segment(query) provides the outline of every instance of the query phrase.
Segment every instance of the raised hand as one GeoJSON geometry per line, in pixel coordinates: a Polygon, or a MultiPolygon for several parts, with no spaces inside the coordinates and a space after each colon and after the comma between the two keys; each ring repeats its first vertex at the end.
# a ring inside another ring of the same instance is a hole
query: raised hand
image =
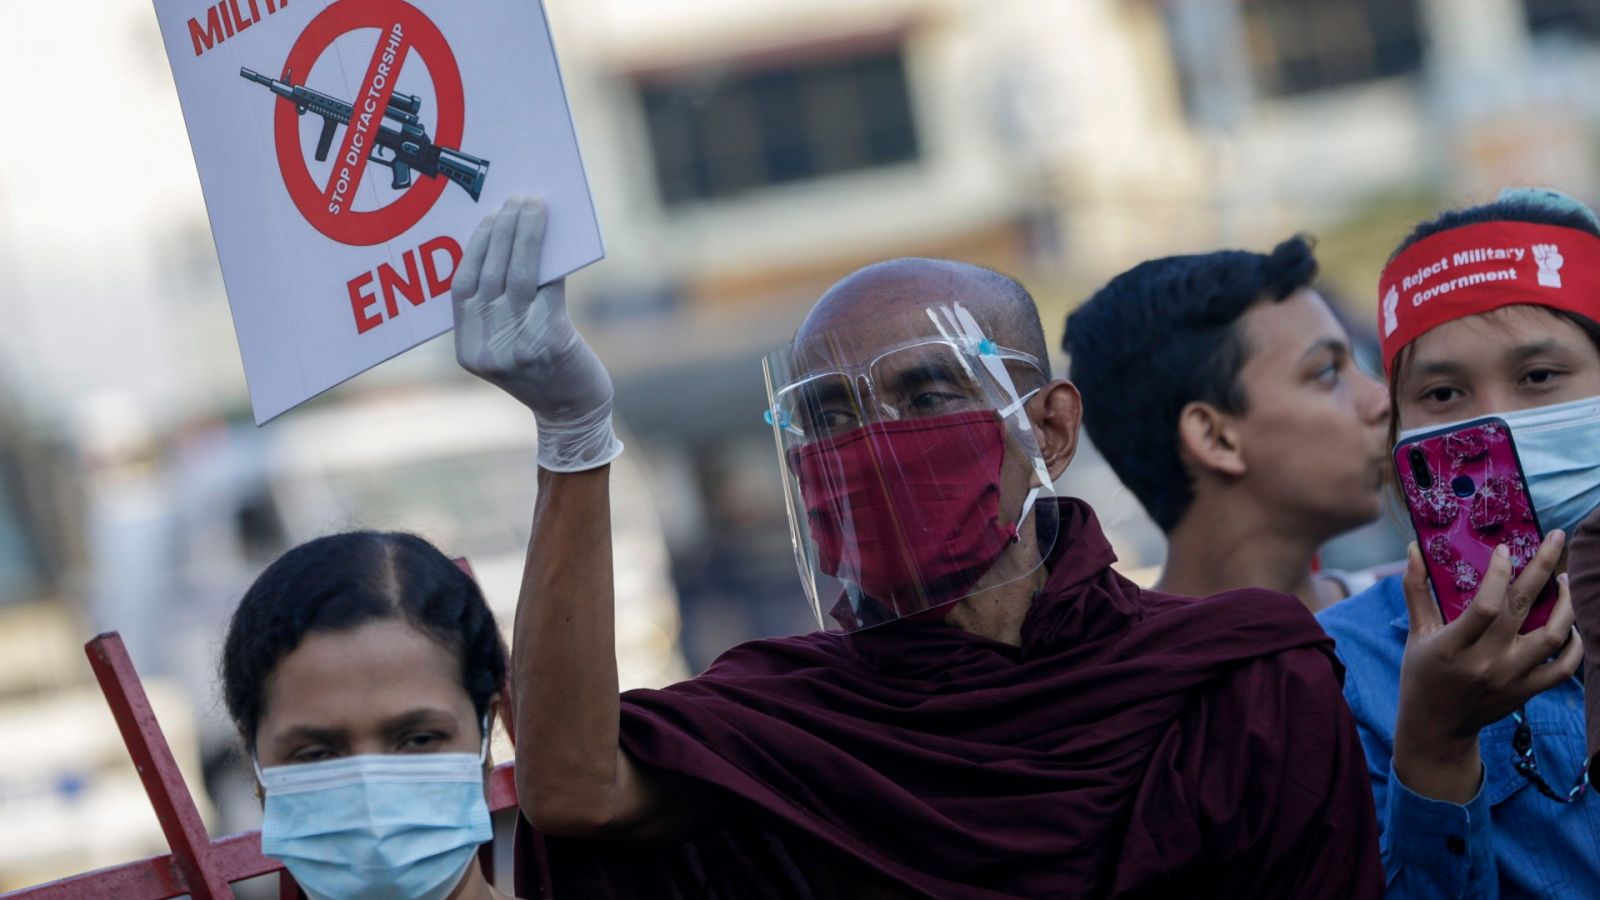
{"type": "Polygon", "coordinates": [[[1402,664],[1400,707],[1395,731],[1394,770],[1408,788],[1425,797],[1464,804],[1476,793],[1481,772],[1477,732],[1577,672],[1584,648],[1573,632],[1573,606],[1566,576],[1558,576],[1558,601],[1546,625],[1523,636],[1518,630],[1560,560],[1565,535],[1556,530],[1546,537],[1535,557],[1513,582],[1508,548],[1497,547],[1475,599],[1455,621],[1445,624],[1430,591],[1420,552],[1414,543],[1410,548],[1404,586],[1411,627],[1402,664]]]}
{"type": "Polygon", "coordinates": [[[471,237],[454,277],[452,287],[457,360],[466,370],[501,388],[534,411],[539,430],[538,464],[550,471],[570,472],[596,468],[610,463],[623,450],[612,429],[613,387],[604,365],[575,329],[565,306],[564,280],[541,286],[538,269],[547,215],[543,202],[514,196],[497,212],[484,219],[471,237]]]}

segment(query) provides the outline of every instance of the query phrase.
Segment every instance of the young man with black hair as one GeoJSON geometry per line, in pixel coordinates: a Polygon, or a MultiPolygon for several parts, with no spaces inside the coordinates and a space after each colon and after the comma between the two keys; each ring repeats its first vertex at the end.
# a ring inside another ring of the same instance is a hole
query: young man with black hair
{"type": "Polygon", "coordinates": [[[1387,459],[1385,435],[1389,405],[1384,389],[1355,365],[1348,336],[1323,298],[1310,286],[1318,268],[1309,242],[1295,236],[1267,254],[1227,251],[1149,260],[1114,278],[1068,318],[1062,344],[1071,359],[1071,379],[1082,390],[1085,428],[1096,446],[1168,538],[1168,555],[1158,590],[1197,597],[1243,587],[1263,587],[1294,594],[1315,612],[1345,596],[1338,582],[1313,575],[1312,560],[1323,543],[1376,517],[1387,459]]]}

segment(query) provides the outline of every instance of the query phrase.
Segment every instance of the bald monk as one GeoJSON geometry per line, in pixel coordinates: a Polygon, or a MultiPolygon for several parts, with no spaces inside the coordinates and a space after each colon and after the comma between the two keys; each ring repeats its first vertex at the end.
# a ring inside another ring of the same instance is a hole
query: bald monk
{"type": "Polygon", "coordinates": [[[1076,450],[1081,404],[1071,383],[1049,379],[1037,310],[1019,283],[986,269],[943,260],[893,259],[850,274],[817,301],[788,350],[768,363],[772,421],[794,507],[802,580],[826,631],[738,645],[699,676],[666,689],[617,693],[608,463],[623,449],[610,429],[612,385],[603,365],[572,328],[559,282],[540,286],[537,265],[546,214],[538,202],[513,199],[474,233],[453,283],[459,361],[533,409],[539,425],[538,500],[513,639],[517,782],[523,813],[547,836],[558,897],[1379,897],[1383,888],[1372,794],[1330,641],[1294,597],[1255,589],[1196,600],[1143,591],[1111,570],[1115,558],[1087,505],[1049,493],[1076,450]]]}

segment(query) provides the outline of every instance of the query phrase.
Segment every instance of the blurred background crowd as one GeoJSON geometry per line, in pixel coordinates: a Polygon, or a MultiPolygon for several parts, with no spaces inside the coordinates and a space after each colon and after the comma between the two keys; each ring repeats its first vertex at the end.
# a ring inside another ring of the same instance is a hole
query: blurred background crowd
{"type": "MultiPolygon", "coordinates": [[[[1378,269],[1409,225],[1440,207],[1489,199],[1502,184],[1553,185],[1592,202],[1600,195],[1600,0],[673,0],[545,0],[609,254],[568,290],[580,326],[612,370],[627,450],[615,475],[620,657],[625,688],[681,679],[739,640],[814,628],[796,577],[759,366],[828,283],[862,263],[894,255],[954,256],[1011,272],[1033,290],[1053,343],[1067,311],[1110,276],[1149,256],[1236,246],[1263,250],[1296,231],[1316,236],[1324,291],[1369,349],[1378,269]]],[[[149,5],[103,0],[51,3],[0,4],[0,75],[9,129],[0,160],[0,890],[158,852],[165,845],[80,649],[92,634],[122,632],[192,785],[203,785],[213,834],[254,827],[260,812],[215,688],[218,639],[244,587],[275,554],[314,535],[356,525],[414,530],[470,563],[509,628],[534,494],[532,416],[457,370],[449,339],[436,340],[259,429],[252,424],[223,286],[165,53],[149,5]]],[[[1163,556],[1160,536],[1091,448],[1059,486],[1094,503],[1131,578],[1152,581],[1163,556]]],[[[1360,568],[1400,556],[1396,526],[1382,521],[1327,548],[1325,565],[1360,568]]]]}

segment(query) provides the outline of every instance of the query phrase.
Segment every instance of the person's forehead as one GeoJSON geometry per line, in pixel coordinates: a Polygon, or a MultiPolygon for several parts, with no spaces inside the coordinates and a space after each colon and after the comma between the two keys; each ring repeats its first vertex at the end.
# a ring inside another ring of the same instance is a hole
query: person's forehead
{"type": "Polygon", "coordinates": [[[1296,364],[1311,350],[1330,341],[1348,342],[1347,333],[1324,299],[1315,291],[1305,287],[1280,301],[1262,301],[1252,306],[1240,319],[1249,353],[1246,369],[1252,371],[1280,370],[1296,364]]]}
{"type": "Polygon", "coordinates": [[[859,368],[883,359],[901,359],[924,343],[944,339],[926,313],[906,316],[888,316],[824,332],[815,332],[798,336],[794,348],[795,364],[802,369],[831,368],[859,368]]]}
{"type": "Polygon", "coordinates": [[[380,620],[346,630],[313,632],[279,662],[267,680],[262,725],[279,728],[303,726],[358,731],[423,706],[471,712],[471,700],[461,682],[459,661],[455,652],[402,620],[380,620]]]}
{"type": "Polygon", "coordinates": [[[1448,365],[1465,370],[1500,366],[1506,356],[1533,345],[1548,344],[1569,350],[1581,350],[1593,344],[1578,326],[1546,309],[1527,305],[1505,307],[1443,323],[1420,336],[1413,343],[1411,367],[1448,365]]]}
{"type": "Polygon", "coordinates": [[[809,365],[863,365],[885,350],[922,339],[942,336],[929,310],[961,304],[981,323],[991,317],[995,300],[992,289],[965,268],[930,260],[918,260],[856,273],[829,290],[813,308],[798,331],[793,346],[795,359],[809,365]]]}

